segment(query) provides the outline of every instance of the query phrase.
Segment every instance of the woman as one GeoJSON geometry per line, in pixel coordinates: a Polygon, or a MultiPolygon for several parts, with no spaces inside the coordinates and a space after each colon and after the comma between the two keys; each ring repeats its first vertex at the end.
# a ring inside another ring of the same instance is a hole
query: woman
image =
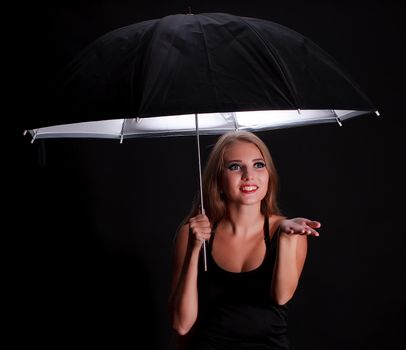
{"type": "Polygon", "coordinates": [[[187,349],[199,350],[224,349],[288,349],[287,328],[287,304],[295,292],[306,257],[308,235],[318,236],[319,222],[303,218],[287,219],[281,215],[276,201],[277,189],[277,174],[270,154],[265,144],[254,134],[242,130],[225,134],[219,138],[210,155],[203,176],[203,192],[205,213],[200,213],[198,200],[178,231],[175,244],[173,273],[170,308],[173,327],[184,342],[187,349]],[[201,249],[204,240],[207,244],[207,271],[203,269],[201,249]]]}

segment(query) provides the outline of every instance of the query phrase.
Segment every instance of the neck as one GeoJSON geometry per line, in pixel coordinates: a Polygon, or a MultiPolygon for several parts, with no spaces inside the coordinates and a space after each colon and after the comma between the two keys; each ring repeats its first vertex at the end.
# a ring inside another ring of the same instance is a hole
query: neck
{"type": "Polygon", "coordinates": [[[263,224],[263,219],[264,217],[260,210],[260,202],[259,205],[242,205],[244,206],[229,205],[227,208],[226,216],[223,222],[225,228],[227,228],[236,235],[244,235],[252,233],[257,231],[262,228],[263,224]]]}

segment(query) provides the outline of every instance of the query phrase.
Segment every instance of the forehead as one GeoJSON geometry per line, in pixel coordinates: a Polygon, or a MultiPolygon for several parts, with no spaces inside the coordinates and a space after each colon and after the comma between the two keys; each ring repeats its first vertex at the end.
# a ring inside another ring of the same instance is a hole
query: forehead
{"type": "Polygon", "coordinates": [[[263,158],[262,154],[258,147],[254,144],[249,142],[241,141],[237,141],[227,146],[224,151],[224,161],[230,160],[234,160],[253,159],[263,158]]]}

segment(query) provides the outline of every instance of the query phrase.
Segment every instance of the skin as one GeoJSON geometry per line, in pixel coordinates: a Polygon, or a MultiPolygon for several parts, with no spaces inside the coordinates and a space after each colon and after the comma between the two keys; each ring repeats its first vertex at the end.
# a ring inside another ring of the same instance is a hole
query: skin
{"type": "MultiPolygon", "coordinates": [[[[226,215],[218,224],[212,251],[213,258],[220,267],[228,271],[235,272],[249,271],[259,266],[264,258],[266,248],[263,239],[263,222],[264,218],[260,210],[261,201],[266,194],[269,175],[266,169],[264,160],[259,150],[254,144],[246,142],[236,142],[226,148],[224,155],[224,169],[222,175],[222,189],[227,205],[226,215]]],[[[188,223],[180,229],[177,239],[174,254],[174,269],[170,302],[173,327],[181,336],[187,334],[197,319],[198,313],[198,298],[197,281],[199,256],[203,240],[209,240],[212,226],[208,217],[202,213],[190,219],[188,223]]],[[[270,295],[280,306],[287,303],[292,297],[297,287],[302,270],[305,262],[307,250],[307,236],[320,236],[316,229],[322,225],[318,222],[304,218],[287,219],[277,215],[273,215],[268,218],[270,227],[269,234],[270,238],[276,233],[278,226],[280,231],[277,256],[270,295]]]]}

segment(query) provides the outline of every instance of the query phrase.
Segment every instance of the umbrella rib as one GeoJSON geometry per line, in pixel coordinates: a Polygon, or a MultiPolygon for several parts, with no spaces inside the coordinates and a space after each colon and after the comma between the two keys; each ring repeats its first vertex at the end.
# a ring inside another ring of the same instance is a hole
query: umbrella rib
{"type": "Polygon", "coordinates": [[[123,142],[124,135],[124,131],[126,119],[124,118],[122,123],[120,135],[120,144],[124,143],[123,142]]]}
{"type": "Polygon", "coordinates": [[[242,18],[238,18],[243,22],[252,30],[269,53],[275,60],[278,66],[282,78],[284,82],[288,88],[291,95],[296,105],[297,110],[299,108],[299,104],[297,96],[297,91],[295,86],[290,82],[294,80],[286,76],[290,75],[279,56],[273,48],[262,36],[254,26],[247,21],[242,18]]]}
{"type": "Polygon", "coordinates": [[[239,130],[238,121],[237,123],[236,113],[234,112],[232,112],[231,115],[233,119],[234,125],[234,127],[236,131],[239,130]]]}
{"type": "Polygon", "coordinates": [[[334,114],[336,122],[337,122],[340,127],[342,126],[342,123],[338,115],[337,114],[335,109],[333,109],[330,111],[334,114]]]}
{"type": "Polygon", "coordinates": [[[198,17],[199,16],[193,16],[196,20],[198,24],[202,34],[204,46],[205,50],[204,51],[206,55],[207,61],[208,67],[209,65],[210,80],[216,99],[217,104],[219,103],[220,99],[219,100],[219,95],[215,84],[214,83],[214,78],[213,71],[209,55],[208,56],[207,44],[206,35],[202,25],[198,17]]]}

